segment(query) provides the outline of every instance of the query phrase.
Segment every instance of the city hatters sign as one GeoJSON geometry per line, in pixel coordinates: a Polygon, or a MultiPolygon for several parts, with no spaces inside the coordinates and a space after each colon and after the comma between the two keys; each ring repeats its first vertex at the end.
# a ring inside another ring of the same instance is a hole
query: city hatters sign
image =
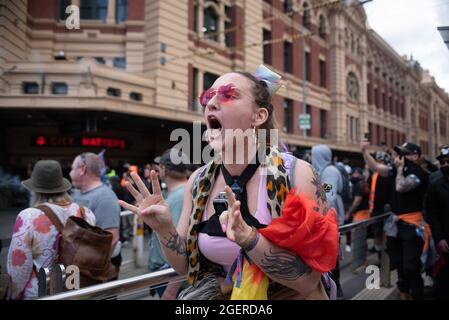
{"type": "Polygon", "coordinates": [[[109,149],[127,149],[130,145],[129,141],[125,139],[104,137],[88,136],[74,137],[70,136],[51,136],[40,135],[31,137],[31,145],[37,147],[97,147],[109,149]]]}

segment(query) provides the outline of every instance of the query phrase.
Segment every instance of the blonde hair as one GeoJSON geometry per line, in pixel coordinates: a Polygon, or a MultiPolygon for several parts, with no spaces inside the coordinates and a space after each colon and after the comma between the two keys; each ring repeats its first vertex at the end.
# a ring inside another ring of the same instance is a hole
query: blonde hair
{"type": "Polygon", "coordinates": [[[58,205],[64,205],[71,204],[73,201],[71,197],[68,193],[69,192],[55,193],[51,194],[43,193],[33,192],[31,198],[31,206],[34,207],[38,205],[46,202],[58,205]]]}

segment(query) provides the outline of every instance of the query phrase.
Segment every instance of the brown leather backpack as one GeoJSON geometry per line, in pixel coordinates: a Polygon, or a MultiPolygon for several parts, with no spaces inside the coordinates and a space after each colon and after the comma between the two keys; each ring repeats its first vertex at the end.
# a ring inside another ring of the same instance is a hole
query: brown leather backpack
{"type": "MultiPolygon", "coordinates": [[[[66,267],[70,265],[74,265],[78,267],[80,271],[80,287],[84,287],[105,282],[113,278],[117,277],[118,270],[111,262],[112,234],[98,227],[91,225],[83,219],[78,217],[72,216],[68,218],[64,226],[49,206],[41,205],[36,208],[44,212],[49,219],[55,226],[60,233],[57,262],[55,263],[62,264],[66,267]]],[[[81,211],[84,217],[84,209],[80,206],[81,211]]]]}

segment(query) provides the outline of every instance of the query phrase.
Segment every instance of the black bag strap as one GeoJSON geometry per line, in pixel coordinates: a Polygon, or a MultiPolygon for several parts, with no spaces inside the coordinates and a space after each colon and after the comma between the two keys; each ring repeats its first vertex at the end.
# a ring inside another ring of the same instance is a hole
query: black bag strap
{"type": "MultiPolygon", "coordinates": [[[[243,220],[250,226],[253,226],[258,229],[266,227],[266,225],[260,223],[249,211],[247,200],[247,196],[246,185],[247,183],[255,173],[260,165],[259,160],[256,153],[255,161],[252,161],[244,170],[240,176],[232,176],[224,166],[222,163],[221,168],[225,182],[232,190],[236,197],[241,203],[240,211],[241,211],[243,220]]],[[[196,229],[198,232],[205,233],[211,236],[215,236],[226,237],[226,233],[222,231],[219,219],[221,212],[215,212],[209,219],[201,222],[197,225],[196,229]]]]}
{"type": "Polygon", "coordinates": [[[49,219],[55,226],[57,230],[61,233],[62,233],[64,226],[56,215],[51,208],[45,205],[40,205],[36,207],[36,208],[42,211],[49,219]]]}
{"type": "Polygon", "coordinates": [[[227,185],[231,188],[233,192],[236,196],[237,200],[241,200],[242,198],[246,196],[246,187],[245,189],[247,183],[251,178],[257,170],[260,164],[260,163],[256,154],[256,163],[250,163],[243,171],[240,176],[232,176],[228,171],[222,163],[221,170],[223,174],[224,179],[227,185]]]}
{"type": "Polygon", "coordinates": [[[237,200],[241,201],[241,208],[242,216],[244,220],[248,219],[251,220],[252,215],[250,214],[248,206],[246,185],[255,173],[260,165],[260,163],[256,153],[255,163],[251,162],[243,171],[240,176],[232,176],[228,171],[222,163],[221,170],[223,174],[224,179],[226,183],[232,190],[235,195],[237,200]]]}

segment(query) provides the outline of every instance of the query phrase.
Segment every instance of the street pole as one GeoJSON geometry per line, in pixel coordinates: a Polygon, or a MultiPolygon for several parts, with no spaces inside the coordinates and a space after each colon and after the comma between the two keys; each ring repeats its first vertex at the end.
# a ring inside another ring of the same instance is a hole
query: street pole
{"type": "MultiPolygon", "coordinates": [[[[307,96],[308,92],[306,84],[306,51],[305,47],[306,43],[305,39],[304,34],[306,30],[303,25],[302,27],[302,31],[303,35],[302,34],[303,54],[303,114],[306,114],[307,110],[307,96]]],[[[303,137],[306,138],[307,136],[307,129],[303,129],[303,137]]]]}

